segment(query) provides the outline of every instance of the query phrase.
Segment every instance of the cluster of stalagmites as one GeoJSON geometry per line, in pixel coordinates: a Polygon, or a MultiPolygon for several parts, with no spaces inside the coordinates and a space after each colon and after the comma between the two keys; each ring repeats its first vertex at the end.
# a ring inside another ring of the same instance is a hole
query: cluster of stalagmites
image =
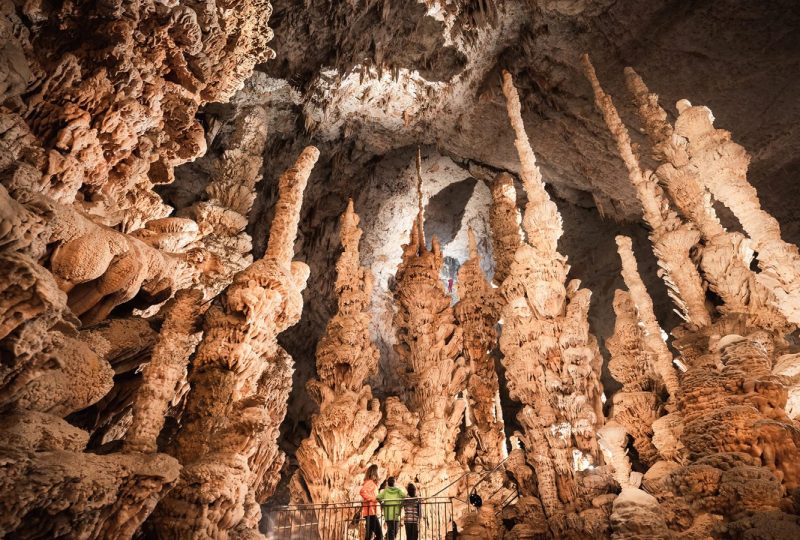
{"type": "MultiPolygon", "coordinates": [[[[800,254],[782,240],[777,222],[764,211],[746,178],[748,155],[725,131],[714,128],[710,111],[681,100],[674,125],[635,72],[624,73],[658,168],[643,171],[622,120],[585,59],[586,73],[640,201],[663,277],[684,323],[674,330],[669,348],[638,270],[630,238],[617,238],[626,290],[615,293],[615,333],[607,342],[610,374],[622,385],[603,414],[599,347],[587,324],[590,292],[568,278],[569,265],[558,249],[562,219],[547,192],[523,126],[520,101],[508,72],[502,81],[528,202],[519,216],[513,177],[501,173],[493,182],[490,220],[496,269],[493,288],[482,273],[475,239],[470,232],[470,257],[459,269],[455,307],[440,278],[443,257],[436,237],[426,243],[420,177],[420,206],[394,284],[397,376],[405,390],[380,402],[365,381],[378,369],[378,351],[369,334],[373,276],[359,263],[360,222],[351,202],[341,218],[342,253],[336,267],[338,308],[317,348],[317,378],[307,385],[319,408],[296,455],[298,468],[288,487],[294,502],[328,503],[355,499],[367,464],[378,463],[382,475],[416,483],[422,496],[464,494],[473,473],[491,493],[479,512],[456,507],[464,538],[797,538],[800,479],[800,361],[790,337],[800,319],[800,254]],[[511,449],[507,448],[495,360],[499,345],[510,397],[521,406],[511,449]],[[743,232],[726,231],[714,211],[716,201],[737,216],[743,232]],[[519,496],[508,498],[510,477],[519,496]]],[[[173,167],[202,155],[209,140],[195,114],[206,102],[227,100],[259,62],[268,58],[270,4],[256,0],[235,3],[1,4],[0,12],[0,262],[0,537],[130,538],[139,531],[165,538],[256,537],[261,505],[275,490],[285,460],[277,442],[292,383],[293,360],[277,343],[278,334],[299,321],[309,268],[293,258],[303,192],[319,152],[309,146],[279,181],[279,195],[265,256],[253,263],[251,238],[244,232],[266,143],[267,112],[258,106],[242,109],[200,201],[172,213],[152,188],[174,180],[173,167]]]]}
{"type": "Polygon", "coordinates": [[[800,434],[787,406],[796,359],[786,338],[795,329],[797,304],[790,299],[799,282],[792,261],[797,249],[782,242],[776,222],[761,210],[755,191],[746,181],[747,154],[730,139],[730,133],[713,128],[711,111],[680,101],[674,127],[634,70],[626,70],[626,79],[658,165],[655,171],[642,171],[612,100],[604,93],[586,56],[585,71],[593,86],[598,107],[609,126],[638,193],[665,278],[687,322],[673,330],[674,359],[656,320],[651,300],[638,272],[630,238],[617,237],[624,281],[630,291],[618,291],[614,304],[617,320],[614,337],[607,342],[612,358],[608,368],[624,387],[613,397],[612,416],[616,432],[600,439],[623,489],[614,503],[611,518],[615,538],[796,538],[800,532],[796,502],[800,434]],[[726,231],[712,208],[715,200],[727,206],[741,222],[744,233],[726,231]],[[763,241],[785,245],[780,255],[756,247],[763,241]],[[627,434],[636,450],[635,473],[625,451],[627,434]],[[713,291],[717,297],[707,297],[705,290],[713,291]],[[780,278],[773,268],[781,266],[780,278]],[[769,241],[761,235],[768,229],[769,241]],[[670,238],[685,238],[673,244],[670,238]]]}
{"type": "Polygon", "coordinates": [[[298,502],[329,503],[358,500],[358,480],[373,459],[386,431],[382,423],[382,414],[378,400],[373,398],[370,388],[364,380],[377,369],[379,353],[370,336],[370,319],[369,310],[374,279],[367,268],[360,266],[358,246],[362,232],[359,226],[359,218],[351,200],[340,220],[340,237],[344,250],[337,264],[337,278],[335,286],[339,308],[337,314],[329,321],[326,331],[317,348],[317,372],[319,379],[308,382],[308,390],[319,405],[319,412],[313,417],[310,437],[304,440],[296,453],[299,469],[293,480],[293,499],[298,502]]]}

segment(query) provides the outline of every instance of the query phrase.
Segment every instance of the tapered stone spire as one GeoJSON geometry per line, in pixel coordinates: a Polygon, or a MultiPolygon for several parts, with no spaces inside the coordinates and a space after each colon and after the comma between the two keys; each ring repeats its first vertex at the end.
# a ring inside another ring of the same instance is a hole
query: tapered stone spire
{"type": "MultiPolygon", "coordinates": [[[[358,491],[363,472],[372,461],[378,447],[385,437],[386,430],[381,423],[382,416],[379,401],[373,398],[370,387],[364,384],[365,378],[376,371],[379,353],[370,336],[370,303],[374,278],[367,268],[360,266],[358,245],[362,232],[351,199],[340,219],[340,238],[344,250],[336,264],[337,274],[335,289],[338,300],[338,311],[327,325],[326,332],[317,345],[317,378],[307,384],[309,392],[319,405],[319,412],[313,416],[310,436],[302,442],[296,453],[299,468],[291,486],[293,497],[297,502],[334,503],[359,499],[358,491]]],[[[321,529],[330,524],[321,524],[321,529]]],[[[333,531],[324,531],[328,535],[333,531]]]]}
{"type": "Polygon", "coordinates": [[[528,463],[536,472],[538,492],[549,529],[548,533],[560,537],[576,522],[582,523],[585,532],[605,528],[606,515],[592,506],[576,480],[577,472],[599,462],[595,431],[602,423],[600,372],[602,362],[596,340],[589,332],[588,315],[590,291],[579,288],[579,281],[566,282],[568,268],[566,258],[557,251],[558,240],[562,234],[561,216],[547,193],[522,121],[520,101],[510,74],[503,72],[503,90],[521,164],[521,179],[528,196],[523,223],[528,238],[516,251],[508,276],[502,284],[504,326],[500,342],[511,397],[524,405],[517,418],[525,431],[521,435],[528,463]]]}
{"type": "Polygon", "coordinates": [[[277,445],[280,425],[284,418],[292,381],[292,358],[277,344],[277,335],[300,320],[303,303],[301,294],[309,274],[308,265],[292,260],[303,191],[319,152],[315,147],[307,147],[293,167],[280,177],[278,201],[270,233],[270,242],[265,256],[235,276],[232,283],[206,313],[203,339],[198,348],[189,380],[191,386],[180,430],[175,440],[173,452],[183,466],[179,483],[158,506],[153,517],[158,535],[173,538],[225,538],[233,532],[240,534],[256,528],[260,517],[258,502],[270,495],[278,481],[284,457],[277,445]]]}

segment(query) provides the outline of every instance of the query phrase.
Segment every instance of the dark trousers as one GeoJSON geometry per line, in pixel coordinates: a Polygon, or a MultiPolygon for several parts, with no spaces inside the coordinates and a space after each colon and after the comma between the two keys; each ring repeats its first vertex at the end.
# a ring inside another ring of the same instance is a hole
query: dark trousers
{"type": "Polygon", "coordinates": [[[375,534],[375,540],[383,540],[383,534],[378,517],[375,515],[371,515],[365,517],[366,529],[366,540],[371,540],[373,533],[375,534]]]}
{"type": "Polygon", "coordinates": [[[387,521],[387,540],[394,540],[397,538],[397,534],[399,529],[399,521],[387,521]]]}
{"type": "Polygon", "coordinates": [[[418,540],[419,529],[418,528],[418,523],[405,523],[406,540],[418,540]]]}

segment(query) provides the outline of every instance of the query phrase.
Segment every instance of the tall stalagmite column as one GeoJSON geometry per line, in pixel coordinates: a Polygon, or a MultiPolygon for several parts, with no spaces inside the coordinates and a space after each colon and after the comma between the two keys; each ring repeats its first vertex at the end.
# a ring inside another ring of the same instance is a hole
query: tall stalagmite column
{"type": "Polygon", "coordinates": [[[434,494],[464,472],[455,460],[455,444],[462,422],[465,405],[459,395],[466,387],[467,372],[461,352],[463,342],[462,330],[457,326],[450,299],[439,276],[444,261],[437,238],[432,238],[432,250],[426,247],[423,223],[420,164],[418,155],[420,209],[413,226],[409,243],[403,246],[403,257],[396,274],[395,304],[397,310],[394,319],[397,336],[396,350],[401,361],[399,374],[404,383],[408,411],[404,412],[401,403],[387,403],[387,427],[391,430],[401,416],[412,422],[411,417],[418,417],[418,427],[413,434],[405,451],[412,455],[402,456],[402,465],[398,464],[395,451],[388,452],[384,459],[390,475],[401,471],[390,470],[399,466],[407,479],[418,479],[423,494],[434,494]]]}
{"type": "Polygon", "coordinates": [[[658,417],[659,397],[659,378],[654,371],[656,356],[646,344],[645,331],[639,324],[635,304],[629,292],[616,290],[613,307],[616,317],[614,335],[605,341],[611,357],[608,366],[610,373],[623,387],[613,395],[612,416],[625,430],[631,436],[641,462],[648,466],[652,465],[659,457],[658,452],[652,442],[653,432],[652,423],[658,417]]]}
{"type": "MultiPolygon", "coordinates": [[[[750,240],[740,233],[730,232],[723,228],[713,207],[711,197],[701,179],[714,172],[709,171],[708,164],[703,157],[689,153],[688,139],[677,133],[667,119],[667,113],[658,105],[658,96],[649,92],[647,86],[633,69],[626,68],[625,73],[627,86],[633,97],[639,114],[651,143],[653,158],[661,163],[655,171],[655,175],[684,219],[694,225],[701,234],[703,244],[700,259],[700,268],[711,289],[721,297],[723,303],[719,308],[728,313],[743,313],[752,318],[756,326],[777,327],[786,326],[786,318],[776,310],[777,300],[773,293],[774,287],[767,288],[750,269],[753,253],[750,240]]],[[[686,120],[679,117],[680,124],[685,130],[686,120]]]]}
{"type": "Polygon", "coordinates": [[[693,167],[702,171],[699,179],[715,198],[733,212],[752,241],[760,271],[755,278],[775,296],[774,305],[792,324],[800,324],[800,251],[798,247],[781,239],[780,226],[776,219],[762,209],[756,190],[747,180],[747,170],[750,158],[745,149],[731,140],[730,132],[713,127],[714,116],[705,106],[693,106],[686,100],[681,100],[678,104],[679,115],[675,123],[675,134],[685,140],[685,152],[693,167]]]}
{"type": "Polygon", "coordinates": [[[192,387],[174,447],[174,453],[184,467],[178,484],[160,504],[154,516],[154,525],[159,535],[166,538],[225,538],[234,531],[239,534],[256,527],[260,517],[258,502],[273,491],[284,458],[277,446],[278,429],[284,417],[291,385],[292,359],[277,343],[278,334],[299,320],[302,310],[302,296],[309,270],[304,263],[292,261],[303,192],[319,153],[315,147],[307,147],[293,166],[279,180],[279,195],[266,256],[235,276],[233,282],[206,314],[204,338],[198,349],[189,381],[192,387]]]}
{"type": "Polygon", "coordinates": [[[607,527],[606,511],[590,506],[591,497],[575,480],[580,471],[597,462],[596,428],[603,423],[599,377],[602,361],[596,340],[589,332],[588,317],[590,291],[580,288],[577,279],[565,286],[568,270],[566,258],[557,251],[558,240],[562,234],[561,217],[546,191],[522,122],[520,101],[510,74],[503,72],[503,90],[506,97],[509,117],[516,136],[515,143],[521,161],[521,179],[529,197],[522,222],[528,239],[517,250],[509,274],[501,288],[505,301],[503,316],[505,322],[500,340],[511,397],[524,404],[518,418],[524,429],[522,437],[528,462],[535,469],[539,494],[550,532],[560,538],[569,531],[573,534],[595,534],[607,527]]]}
{"type": "Polygon", "coordinates": [[[490,221],[491,235],[495,267],[493,282],[499,287],[507,277],[516,252],[522,241],[520,227],[521,220],[517,204],[516,193],[514,185],[514,179],[509,173],[500,173],[494,180],[491,187],[492,202],[490,212],[490,221]]]}
{"type": "Polygon", "coordinates": [[[373,399],[370,387],[363,382],[377,368],[379,353],[370,336],[370,305],[374,276],[359,262],[359,243],[362,233],[351,199],[340,221],[340,238],[344,250],[337,264],[337,277],[335,288],[338,299],[338,312],[328,323],[325,334],[317,346],[317,379],[308,383],[308,390],[319,404],[320,411],[313,417],[310,436],[303,441],[296,453],[299,468],[292,485],[293,499],[316,503],[341,502],[358,499],[358,488],[364,472],[385,436],[386,430],[381,424],[382,413],[378,399],[373,399]]]}
{"type": "Polygon", "coordinates": [[[494,356],[491,354],[497,339],[496,325],[499,319],[499,307],[497,290],[488,283],[480,267],[480,259],[474,234],[470,228],[469,233],[470,258],[458,270],[458,292],[460,300],[455,307],[455,314],[463,334],[463,352],[470,373],[467,385],[468,395],[471,406],[469,410],[472,424],[467,431],[468,440],[467,447],[472,448],[469,459],[476,458],[476,465],[488,470],[502,461],[506,454],[502,413],[499,401],[499,385],[494,356]]]}
{"type": "Polygon", "coordinates": [[[629,136],[610,98],[602,89],[588,55],[584,55],[583,62],[586,75],[593,87],[596,106],[601,112],[612,134],[642,206],[644,218],[651,229],[650,237],[660,266],[665,274],[669,293],[684,319],[699,326],[707,326],[710,322],[710,316],[705,306],[705,293],[697,270],[690,258],[689,250],[699,241],[700,235],[695,228],[682,222],[675,212],[668,205],[662,189],[658,184],[655,176],[649,171],[642,171],[632,149],[629,136]]]}

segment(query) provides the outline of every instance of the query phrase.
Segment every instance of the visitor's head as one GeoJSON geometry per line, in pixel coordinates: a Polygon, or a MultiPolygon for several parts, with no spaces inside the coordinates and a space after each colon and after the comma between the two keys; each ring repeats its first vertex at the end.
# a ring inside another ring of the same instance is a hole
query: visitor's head
{"type": "Polygon", "coordinates": [[[389,477],[387,480],[387,485],[390,487],[394,487],[395,483],[395,478],[393,477],[389,477]]]}
{"type": "Polygon", "coordinates": [[[415,497],[416,495],[416,488],[414,484],[410,482],[407,486],[407,493],[409,497],[415,497]]]}
{"type": "Polygon", "coordinates": [[[378,466],[374,464],[369,466],[366,472],[365,478],[373,481],[376,482],[378,481],[378,466]]]}

